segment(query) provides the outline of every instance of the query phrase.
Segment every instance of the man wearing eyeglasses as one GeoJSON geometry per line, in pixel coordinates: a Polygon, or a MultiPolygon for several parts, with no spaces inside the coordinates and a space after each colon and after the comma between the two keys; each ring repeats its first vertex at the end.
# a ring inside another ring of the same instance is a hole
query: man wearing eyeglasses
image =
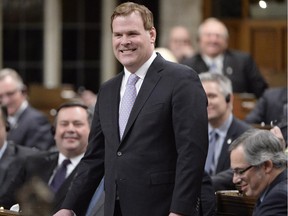
{"type": "Polygon", "coordinates": [[[252,196],[257,198],[257,203],[254,209],[253,216],[269,216],[273,215],[282,216],[287,215],[287,158],[283,150],[283,145],[280,139],[271,132],[267,130],[251,129],[244,133],[231,144],[229,148],[231,161],[231,167],[234,174],[233,181],[241,190],[246,196],[252,196]]]}
{"type": "Polygon", "coordinates": [[[14,70],[9,68],[5,68],[0,71],[0,105],[7,107],[8,115],[8,121],[10,125],[10,130],[7,139],[15,142],[16,144],[42,150],[47,150],[53,146],[54,146],[54,142],[53,137],[50,132],[51,125],[46,117],[41,113],[35,109],[30,106],[27,100],[26,88],[20,75],[14,70]]]}

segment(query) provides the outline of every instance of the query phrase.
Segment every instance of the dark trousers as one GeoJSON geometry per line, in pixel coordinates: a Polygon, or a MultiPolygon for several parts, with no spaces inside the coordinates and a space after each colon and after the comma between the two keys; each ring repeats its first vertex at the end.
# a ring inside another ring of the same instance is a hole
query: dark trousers
{"type": "Polygon", "coordinates": [[[115,203],[114,216],[122,216],[122,214],[120,206],[120,201],[118,200],[116,200],[115,203]]]}

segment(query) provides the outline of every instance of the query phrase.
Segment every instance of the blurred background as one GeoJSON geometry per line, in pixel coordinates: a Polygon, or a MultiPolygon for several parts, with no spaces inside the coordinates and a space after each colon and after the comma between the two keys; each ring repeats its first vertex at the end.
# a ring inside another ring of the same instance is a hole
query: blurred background
{"type": "MultiPolygon", "coordinates": [[[[126,1],[118,0],[0,0],[0,26],[2,30],[0,34],[0,66],[14,68],[20,73],[28,87],[35,84],[49,88],[68,86],[75,90],[82,88],[88,89],[96,93],[101,83],[115,75],[121,69],[114,57],[111,46],[110,16],[116,5],[126,1]]],[[[166,46],[169,29],[175,25],[183,25],[189,28],[196,48],[196,30],[202,20],[211,16],[219,18],[227,25],[230,34],[229,47],[248,52],[253,56],[261,71],[271,86],[280,86],[287,85],[287,0],[181,0],[141,0],[136,2],[145,4],[154,14],[155,24],[157,31],[157,46],[166,46]]]]}

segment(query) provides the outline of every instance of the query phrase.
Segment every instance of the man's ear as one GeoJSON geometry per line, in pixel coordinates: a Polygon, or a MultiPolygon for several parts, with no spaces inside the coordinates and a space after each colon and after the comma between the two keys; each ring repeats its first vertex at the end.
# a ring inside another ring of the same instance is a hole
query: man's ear
{"type": "Polygon", "coordinates": [[[273,168],[273,166],[274,166],[272,161],[270,160],[268,160],[264,162],[263,165],[265,170],[265,174],[266,172],[267,174],[272,172],[273,168]]]}

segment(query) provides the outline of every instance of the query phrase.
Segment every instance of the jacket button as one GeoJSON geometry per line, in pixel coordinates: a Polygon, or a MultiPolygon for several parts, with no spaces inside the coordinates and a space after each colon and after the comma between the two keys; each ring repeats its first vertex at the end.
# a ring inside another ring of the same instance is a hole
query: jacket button
{"type": "Polygon", "coordinates": [[[118,157],[122,156],[122,152],[118,151],[120,152],[117,152],[117,156],[120,156],[118,157]]]}

